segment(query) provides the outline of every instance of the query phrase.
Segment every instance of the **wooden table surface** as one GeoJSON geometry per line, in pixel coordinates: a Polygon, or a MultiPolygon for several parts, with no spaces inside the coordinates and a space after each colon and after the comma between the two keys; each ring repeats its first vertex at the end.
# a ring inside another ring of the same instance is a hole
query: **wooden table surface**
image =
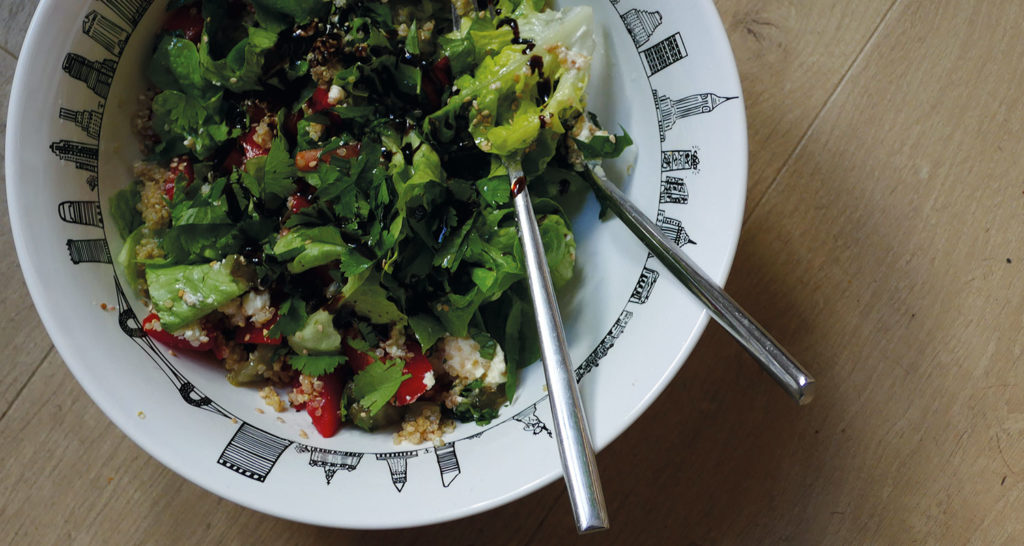
{"type": "MultiPolygon", "coordinates": [[[[7,348],[0,388],[0,543],[182,543],[407,544],[420,542],[650,544],[1024,543],[1024,237],[1024,134],[1023,5],[1019,0],[957,1],[947,0],[718,0],[718,5],[735,51],[747,101],[751,170],[744,229],[728,289],[817,375],[817,400],[797,408],[719,327],[711,325],[684,368],[649,412],[598,457],[613,520],[612,531],[577,539],[561,482],[512,504],[453,524],[392,532],[350,532],[306,526],[262,515],[218,498],[181,478],[144,453],[108,421],[73,379],[40,324],[18,269],[6,213],[0,217],[0,346],[7,348]],[[637,452],[626,447],[637,441],[657,442],[657,447],[637,452]]],[[[34,0],[0,0],[0,115],[5,115],[9,86],[34,0]]]]}

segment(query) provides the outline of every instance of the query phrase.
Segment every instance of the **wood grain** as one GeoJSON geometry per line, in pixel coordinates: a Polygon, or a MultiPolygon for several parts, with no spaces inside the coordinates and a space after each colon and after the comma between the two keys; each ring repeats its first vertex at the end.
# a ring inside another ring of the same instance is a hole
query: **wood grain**
{"type": "Polygon", "coordinates": [[[0,27],[0,48],[13,56],[18,56],[32,16],[38,1],[30,0],[1,0],[0,5],[0,27]]]}
{"type": "MultiPolygon", "coordinates": [[[[16,256],[7,213],[0,220],[0,273],[0,278],[4,279],[4,288],[0,295],[0,345],[6,349],[7,355],[4,365],[6,371],[4,380],[0,382],[0,416],[5,413],[37,368],[42,360],[52,350],[52,345],[37,316],[22,277],[16,256]]],[[[15,67],[15,58],[0,50],[0,125],[6,127],[7,112],[10,87],[15,67]]],[[[0,163],[5,164],[3,146],[6,141],[4,133],[0,137],[0,163]]],[[[7,211],[6,190],[0,196],[3,211],[7,211]]]]}
{"type": "MultiPolygon", "coordinates": [[[[854,543],[939,543],[1018,544],[1024,542],[1024,328],[1024,250],[1019,233],[1024,205],[1023,106],[1021,102],[1024,7],[1014,0],[975,3],[875,0],[865,2],[718,0],[743,77],[750,123],[751,175],[748,216],[728,289],[810,368],[820,381],[817,399],[808,407],[796,408],[720,328],[710,327],[681,373],[641,419],[598,457],[614,524],[605,534],[576,538],[561,484],[556,483],[516,503],[452,524],[383,533],[351,532],[305,526],[258,514],[215,497],[162,467],[118,431],[83,393],[50,346],[29,305],[13,253],[6,216],[0,223],[0,272],[9,280],[0,296],[0,341],[6,345],[8,372],[0,382],[0,458],[6,462],[0,477],[0,543],[219,543],[284,542],[300,544],[537,543],[645,544],[854,543]],[[41,411],[40,400],[56,400],[58,407],[41,411]]],[[[0,43],[4,48],[23,35],[26,17],[4,20],[0,43]]],[[[2,0],[0,13],[29,13],[34,3],[26,0],[2,0]]],[[[0,76],[9,83],[14,61],[0,52],[0,76]]]]}
{"type": "Polygon", "coordinates": [[[747,215],[757,205],[855,60],[895,0],[873,0],[857,2],[843,2],[807,0],[786,0],[767,2],[760,0],[717,0],[716,4],[730,39],[740,74],[747,113],[750,146],[747,215]]]}

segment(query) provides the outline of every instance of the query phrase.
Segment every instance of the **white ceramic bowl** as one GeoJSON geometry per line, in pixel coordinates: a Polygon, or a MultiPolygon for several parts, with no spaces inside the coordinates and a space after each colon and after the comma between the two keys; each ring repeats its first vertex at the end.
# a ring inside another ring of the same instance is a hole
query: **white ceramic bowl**
{"type": "MultiPolygon", "coordinates": [[[[444,447],[395,446],[389,433],[370,434],[348,428],[328,440],[315,435],[304,413],[264,414],[255,390],[229,386],[222,371],[205,361],[171,355],[139,332],[140,303],[126,296],[110,258],[122,246],[116,232],[102,222],[109,195],[129,182],[139,152],[129,127],[165,0],[41,0],[23,47],[10,102],[7,145],[7,193],[13,233],[25,278],[42,321],[71,371],[109,418],[146,451],[179,474],[222,497],[263,512],[298,521],[345,528],[398,528],[435,523],[477,513],[517,499],[556,479],[561,473],[539,364],[526,369],[516,400],[490,426],[460,425],[444,447]]],[[[724,283],[735,251],[745,198],[747,159],[745,119],[740,84],[726,35],[711,0],[611,0],[594,6],[605,48],[593,74],[589,105],[609,127],[621,123],[637,143],[625,157],[606,167],[628,194],[714,278],[724,283]]],[[[617,220],[599,221],[593,198],[573,220],[578,239],[579,280],[561,302],[572,353],[596,447],[605,447],[637,419],[678,371],[706,325],[706,313],[617,220]]]]}

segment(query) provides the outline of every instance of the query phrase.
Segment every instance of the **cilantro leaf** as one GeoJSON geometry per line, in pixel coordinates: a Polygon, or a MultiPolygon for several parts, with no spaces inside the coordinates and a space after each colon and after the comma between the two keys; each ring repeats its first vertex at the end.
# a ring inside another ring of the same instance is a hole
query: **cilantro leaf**
{"type": "Polygon", "coordinates": [[[346,362],[347,358],[343,355],[330,355],[312,356],[292,354],[289,357],[288,361],[292,368],[307,376],[318,377],[333,372],[340,365],[346,362]]]}
{"type": "Polygon", "coordinates": [[[279,320],[272,326],[268,333],[268,337],[286,337],[294,334],[302,328],[307,320],[306,305],[304,301],[296,297],[292,297],[284,302],[278,309],[279,320]]]}
{"type": "Polygon", "coordinates": [[[377,360],[353,378],[353,396],[359,400],[360,405],[368,409],[372,415],[380,411],[384,406],[396,393],[402,382],[411,377],[411,374],[403,374],[403,361],[395,359],[384,362],[377,360]]]}

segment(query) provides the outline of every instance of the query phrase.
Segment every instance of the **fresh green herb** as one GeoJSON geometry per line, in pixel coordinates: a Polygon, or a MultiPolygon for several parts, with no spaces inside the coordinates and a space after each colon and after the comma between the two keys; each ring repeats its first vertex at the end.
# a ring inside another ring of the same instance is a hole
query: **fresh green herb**
{"type": "Polygon", "coordinates": [[[289,365],[296,370],[305,375],[313,377],[317,377],[328,374],[332,372],[347,360],[344,355],[323,355],[319,356],[301,355],[292,354],[288,359],[289,365]]]}
{"type": "Polygon", "coordinates": [[[403,362],[399,360],[390,360],[386,362],[377,360],[355,376],[353,380],[354,387],[353,392],[354,397],[358,399],[360,404],[369,410],[372,415],[377,413],[394,396],[402,382],[412,376],[408,374],[403,374],[403,362]]]}

